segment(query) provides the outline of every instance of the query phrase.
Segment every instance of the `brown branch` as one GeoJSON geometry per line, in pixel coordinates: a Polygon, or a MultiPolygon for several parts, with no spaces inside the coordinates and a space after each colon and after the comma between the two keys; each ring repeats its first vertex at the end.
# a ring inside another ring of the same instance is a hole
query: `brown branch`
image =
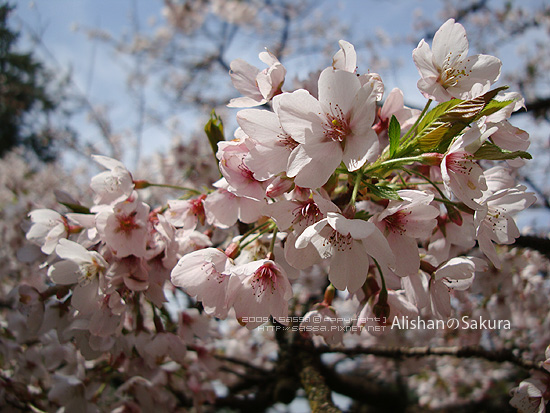
{"type": "Polygon", "coordinates": [[[255,371],[261,374],[268,374],[269,370],[253,365],[245,361],[238,359],[221,355],[214,355],[215,358],[221,361],[225,361],[231,363],[239,365],[248,369],[251,370],[255,371]]]}
{"type": "Polygon", "coordinates": [[[386,347],[373,346],[369,347],[358,347],[346,349],[334,349],[327,347],[316,348],[317,354],[332,353],[340,353],[352,357],[362,355],[371,355],[398,359],[411,357],[415,358],[433,356],[451,356],[461,358],[481,358],[488,361],[501,363],[505,362],[509,362],[525,369],[536,369],[546,371],[542,366],[542,362],[537,362],[516,356],[512,350],[505,349],[495,350],[489,350],[479,346],[474,346],[434,347],[386,347]]]}
{"type": "Polygon", "coordinates": [[[533,235],[523,235],[518,237],[515,242],[512,246],[520,247],[535,250],[539,252],[549,258],[550,258],[550,240],[546,237],[537,236],[533,235]]]}
{"type": "Polygon", "coordinates": [[[300,381],[305,391],[312,412],[320,412],[335,413],[341,411],[332,403],[331,392],[331,387],[328,386],[321,370],[321,364],[320,355],[308,349],[313,349],[313,344],[305,339],[301,339],[302,342],[300,347],[294,347],[297,349],[296,360],[298,364],[300,381]]]}

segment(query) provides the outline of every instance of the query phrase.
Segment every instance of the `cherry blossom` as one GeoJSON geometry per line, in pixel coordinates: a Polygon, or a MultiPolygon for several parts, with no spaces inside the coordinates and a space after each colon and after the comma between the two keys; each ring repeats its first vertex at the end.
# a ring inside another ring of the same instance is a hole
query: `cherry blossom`
{"type": "Polygon", "coordinates": [[[247,109],[239,111],[237,115],[237,120],[245,134],[253,140],[245,140],[249,150],[249,154],[245,160],[246,166],[252,170],[255,178],[258,180],[265,180],[290,168],[289,159],[292,153],[297,150],[299,143],[304,143],[304,141],[298,142],[292,137],[282,128],[278,115],[280,103],[280,96],[276,96],[272,102],[273,112],[256,109],[247,109]]]}
{"type": "Polygon", "coordinates": [[[168,201],[168,208],[164,215],[167,221],[177,227],[181,227],[187,230],[191,230],[195,229],[198,223],[204,224],[205,216],[203,201],[206,197],[206,195],[201,195],[200,197],[190,200],[174,200],[168,201]]]}
{"type": "Polygon", "coordinates": [[[90,186],[96,194],[96,203],[101,203],[108,204],[125,200],[126,198],[130,196],[134,188],[133,178],[122,162],[105,156],[97,155],[91,157],[98,163],[109,170],[100,173],[92,178],[90,186]]]}
{"type": "Polygon", "coordinates": [[[441,161],[441,173],[445,187],[448,193],[453,195],[472,209],[479,209],[480,205],[474,200],[480,198],[487,187],[483,170],[473,158],[472,150],[466,148],[479,147],[484,140],[494,131],[493,129],[487,130],[484,125],[480,128],[476,125],[452,143],[441,161]]]}
{"type": "Polygon", "coordinates": [[[190,295],[195,297],[202,302],[206,312],[220,318],[225,318],[230,307],[232,305],[231,298],[227,293],[229,284],[230,274],[230,269],[233,265],[226,255],[221,251],[215,248],[207,248],[205,249],[192,252],[182,257],[174,268],[171,273],[171,280],[174,285],[181,287],[190,295]]]}
{"type": "Polygon", "coordinates": [[[429,286],[431,309],[434,315],[441,319],[447,319],[451,314],[451,304],[450,300],[449,289],[452,289],[461,291],[469,288],[473,281],[476,271],[484,271],[487,267],[486,262],[481,259],[474,257],[454,257],[436,269],[431,278],[429,286]]]}
{"type": "Polygon", "coordinates": [[[318,304],[311,310],[304,315],[302,320],[300,323],[300,330],[304,336],[311,336],[313,335],[322,337],[327,345],[333,345],[342,344],[345,330],[341,317],[339,317],[334,308],[322,304],[318,304]]]}
{"type": "Polygon", "coordinates": [[[511,406],[518,409],[518,412],[523,413],[543,413],[546,411],[545,407],[549,400],[548,393],[550,389],[550,375],[537,371],[529,378],[522,381],[519,385],[511,391],[512,399],[509,401],[511,406]]]}
{"type": "Polygon", "coordinates": [[[498,78],[500,74],[501,63],[499,59],[486,55],[478,55],[467,57],[469,46],[464,27],[453,19],[448,19],[433,36],[432,50],[425,41],[421,40],[417,47],[413,52],[413,59],[421,77],[418,83],[418,88],[427,99],[431,99],[441,102],[454,98],[469,99],[485,93],[498,78]]]}
{"type": "Polygon", "coordinates": [[[332,68],[347,71],[351,73],[355,73],[357,68],[357,57],[354,46],[350,43],[344,40],[340,40],[339,43],[340,49],[333,57],[332,68]]]}
{"type": "Polygon", "coordinates": [[[47,209],[38,209],[28,213],[32,223],[26,235],[26,239],[40,246],[43,253],[48,255],[52,254],[60,239],[68,237],[69,227],[68,222],[62,215],[55,211],[47,209]]]}
{"type": "Polygon", "coordinates": [[[501,265],[501,261],[496,252],[493,242],[501,244],[511,244],[520,234],[511,214],[521,211],[533,204],[536,200],[534,194],[525,192],[525,187],[518,185],[517,187],[505,189],[498,191],[493,194],[484,194],[484,198],[480,202],[481,207],[476,212],[474,218],[476,230],[476,235],[480,248],[483,252],[498,269],[501,265]]]}
{"type": "Polygon", "coordinates": [[[251,329],[263,324],[263,320],[270,316],[276,320],[280,320],[284,324],[288,324],[284,320],[288,315],[288,302],[292,296],[292,288],[285,271],[272,260],[258,260],[231,268],[232,277],[229,282],[228,296],[235,310],[236,316],[240,323],[251,329]]]}
{"type": "Polygon", "coordinates": [[[138,199],[137,194],[135,194],[131,197],[119,202],[114,203],[112,207],[97,207],[96,226],[99,234],[101,238],[111,249],[117,257],[125,257],[131,255],[142,257],[146,255],[146,246],[148,230],[148,222],[149,206],[138,199]]]}
{"type": "Polygon", "coordinates": [[[387,241],[378,228],[372,223],[357,219],[348,219],[338,213],[328,212],[327,217],[305,229],[296,240],[296,248],[303,248],[310,243],[314,245],[321,258],[330,260],[329,279],[337,289],[355,292],[364,284],[370,264],[370,255],[385,267],[393,267],[395,263],[395,258],[387,241]]]}
{"type": "Polygon", "coordinates": [[[232,99],[228,105],[230,107],[249,107],[262,105],[270,100],[277,94],[281,92],[281,88],[286,74],[286,69],[272,53],[267,50],[259,54],[259,59],[270,67],[261,71],[248,63],[241,59],[237,59],[231,62],[231,70],[230,74],[233,86],[245,96],[243,97],[232,99]]]}
{"type": "Polygon", "coordinates": [[[79,244],[62,238],[56,248],[56,253],[62,260],[53,264],[48,270],[48,275],[55,283],[63,285],[77,284],[73,292],[71,303],[77,309],[83,312],[88,313],[95,311],[99,306],[101,278],[104,274],[108,266],[104,258],[97,252],[87,250],[79,244]]]}
{"type": "Polygon", "coordinates": [[[362,85],[360,80],[353,74],[345,71],[326,68],[319,77],[319,101],[303,90],[282,95],[280,99],[279,117],[283,128],[296,142],[305,142],[298,146],[289,159],[290,169],[287,170],[287,176],[294,177],[297,185],[309,188],[317,188],[323,185],[343,160],[349,171],[355,171],[378,155],[378,142],[376,134],[372,129],[376,107],[376,95],[373,91],[373,83],[362,85]]]}
{"type": "Polygon", "coordinates": [[[429,237],[437,223],[436,218],[439,214],[439,210],[430,204],[434,196],[420,191],[408,190],[402,190],[397,192],[403,201],[390,201],[386,209],[370,218],[382,232],[385,236],[396,258],[396,264],[395,271],[398,275],[405,276],[416,274],[420,266],[419,250],[416,239],[429,237]]]}

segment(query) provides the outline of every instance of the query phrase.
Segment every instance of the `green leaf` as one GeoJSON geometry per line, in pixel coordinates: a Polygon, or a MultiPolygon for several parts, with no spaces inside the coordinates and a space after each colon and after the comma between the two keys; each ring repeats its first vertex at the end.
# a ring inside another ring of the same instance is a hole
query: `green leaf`
{"type": "Polygon", "coordinates": [[[216,155],[218,148],[218,142],[225,140],[224,136],[223,127],[223,123],[220,117],[212,109],[211,115],[209,120],[205,126],[205,132],[207,136],[211,146],[214,155],[216,155]]]}
{"type": "Polygon", "coordinates": [[[443,152],[447,150],[448,146],[454,137],[461,133],[464,128],[485,114],[494,113],[509,103],[499,102],[491,103],[496,95],[502,90],[508,89],[504,86],[490,91],[473,99],[464,101],[465,100],[455,99],[440,104],[427,114],[423,120],[419,123],[417,135],[415,142],[422,151],[427,152],[432,151],[443,152]]]}
{"type": "Polygon", "coordinates": [[[448,122],[439,124],[435,129],[430,128],[430,129],[426,134],[422,136],[422,139],[419,139],[419,146],[423,151],[427,152],[434,148],[438,147],[446,133],[452,128],[452,124],[448,122]]]}
{"type": "Polygon", "coordinates": [[[367,186],[371,194],[379,198],[386,199],[395,200],[399,200],[397,201],[403,200],[399,196],[396,190],[388,186],[379,184],[377,185],[366,183],[366,187],[367,186]]]}
{"type": "Polygon", "coordinates": [[[366,211],[362,210],[357,210],[354,216],[354,219],[361,219],[367,221],[372,215],[370,214],[366,211]]]}
{"type": "Polygon", "coordinates": [[[60,202],[61,205],[63,205],[71,210],[72,212],[84,214],[91,214],[91,213],[89,208],[79,204],[70,203],[60,202]]]}
{"type": "Polygon", "coordinates": [[[395,115],[392,115],[389,125],[388,131],[389,141],[389,154],[392,159],[395,154],[399,143],[401,132],[401,128],[399,123],[395,115]]]}
{"type": "Polygon", "coordinates": [[[446,102],[441,103],[438,105],[425,115],[418,125],[417,130],[419,134],[429,125],[436,120],[446,112],[464,101],[459,99],[453,99],[446,102]]]}
{"type": "Polygon", "coordinates": [[[522,151],[511,151],[505,150],[499,147],[491,142],[487,141],[474,153],[474,159],[479,160],[506,160],[519,158],[526,159],[532,159],[532,156],[528,152],[522,151]]]}
{"type": "Polygon", "coordinates": [[[477,116],[477,118],[481,118],[483,116],[488,116],[504,108],[515,101],[511,100],[499,101],[492,99],[477,116]]]}

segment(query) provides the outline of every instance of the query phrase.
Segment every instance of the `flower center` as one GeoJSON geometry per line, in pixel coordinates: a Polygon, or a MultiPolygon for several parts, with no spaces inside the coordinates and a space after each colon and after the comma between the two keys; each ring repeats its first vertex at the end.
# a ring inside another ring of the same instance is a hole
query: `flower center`
{"type": "Polygon", "coordinates": [[[238,167],[238,169],[241,175],[248,180],[253,181],[255,181],[254,175],[252,171],[244,164],[244,161],[242,161],[238,167]]]}
{"type": "Polygon", "coordinates": [[[295,224],[304,222],[306,226],[308,226],[318,221],[324,217],[314,200],[310,198],[310,199],[300,203],[292,212],[295,217],[292,223],[295,224]]]}
{"type": "Polygon", "coordinates": [[[279,271],[272,262],[267,262],[256,270],[252,278],[251,285],[254,291],[254,296],[260,297],[266,290],[270,289],[272,295],[277,288],[277,284],[279,273],[279,271]]]}
{"type": "Polygon", "coordinates": [[[299,144],[298,142],[294,140],[291,136],[288,135],[283,133],[284,134],[279,134],[277,137],[277,144],[278,146],[282,146],[286,148],[290,151],[294,150],[299,144]]]}
{"type": "Polygon", "coordinates": [[[103,266],[92,256],[91,262],[85,262],[79,265],[79,272],[80,276],[78,278],[78,283],[83,286],[88,285],[92,280],[94,278],[103,270],[103,266]]]}
{"type": "Polygon", "coordinates": [[[135,211],[127,215],[117,215],[118,226],[114,232],[122,232],[128,235],[132,231],[140,228],[140,225],[135,221],[136,211],[135,211]]]}
{"type": "MultiPolygon", "coordinates": [[[[446,59],[441,70],[438,82],[445,88],[453,87],[457,85],[462,77],[468,76],[471,71],[466,72],[466,65],[462,68],[450,66],[451,55],[449,54],[446,59]]],[[[461,61],[456,64],[462,64],[461,61]]],[[[469,62],[468,58],[465,62],[469,62]]]]}
{"type": "MultiPolygon", "coordinates": [[[[338,251],[342,252],[343,251],[351,249],[353,239],[350,234],[344,235],[340,233],[335,230],[333,230],[330,236],[323,242],[323,246],[326,246],[327,241],[331,245],[338,251]]],[[[323,258],[329,258],[331,254],[328,250],[324,254],[323,258]]]]}
{"type": "Polygon", "coordinates": [[[332,140],[336,142],[344,142],[345,138],[351,134],[351,129],[349,121],[340,107],[337,103],[333,109],[331,104],[330,113],[325,114],[327,121],[324,125],[325,130],[324,133],[328,140],[332,140]]]}
{"type": "Polygon", "coordinates": [[[383,221],[387,230],[391,231],[400,235],[405,235],[406,231],[405,226],[408,221],[407,216],[413,212],[409,211],[400,210],[395,213],[384,218],[383,221]]]}

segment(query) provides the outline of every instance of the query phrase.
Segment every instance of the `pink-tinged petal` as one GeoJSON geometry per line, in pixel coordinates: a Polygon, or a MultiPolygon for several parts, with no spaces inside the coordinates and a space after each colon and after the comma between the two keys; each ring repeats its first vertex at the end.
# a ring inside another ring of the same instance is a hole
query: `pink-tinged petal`
{"type": "Polygon", "coordinates": [[[387,237],[388,242],[396,258],[395,273],[402,277],[414,276],[417,274],[420,267],[420,262],[418,246],[416,239],[403,235],[392,232],[390,232],[387,237]]]}
{"type": "Polygon", "coordinates": [[[297,249],[301,249],[306,247],[310,243],[314,241],[314,238],[319,237],[320,232],[328,225],[327,219],[323,219],[318,222],[308,227],[300,234],[296,240],[295,245],[297,249]]]}
{"type": "Polygon", "coordinates": [[[251,223],[257,221],[263,214],[263,209],[265,208],[266,202],[263,200],[259,200],[248,198],[243,197],[239,199],[239,220],[245,223],[251,223]]]}
{"type": "MultiPolygon", "coordinates": [[[[301,147],[292,153],[289,159],[289,165],[294,165],[302,162],[302,166],[295,176],[295,184],[303,188],[319,188],[325,184],[340,164],[342,159],[342,150],[341,145],[337,142],[329,141],[325,142],[308,144],[301,147]],[[304,165],[303,162],[308,158],[312,159],[304,165]],[[296,153],[295,157],[292,156],[296,153]]],[[[290,170],[287,174],[291,178],[290,170]]]]}
{"type": "Polygon", "coordinates": [[[463,64],[457,67],[463,67],[464,75],[461,76],[458,83],[454,86],[449,87],[448,90],[452,95],[467,98],[475,97],[468,94],[477,83],[483,87],[475,95],[481,94],[487,91],[491,85],[499,78],[502,64],[498,58],[487,55],[475,55],[464,60],[463,64]]]}
{"type": "Polygon", "coordinates": [[[336,254],[334,254],[330,264],[330,268],[328,277],[332,284],[338,289],[342,291],[346,289],[352,294],[362,286],[366,280],[369,264],[369,258],[361,243],[353,240],[351,246],[336,254]]]}
{"type": "Polygon", "coordinates": [[[394,268],[396,264],[396,259],[391,249],[387,240],[379,229],[375,227],[375,230],[367,238],[362,241],[368,254],[377,260],[380,265],[384,268],[385,267],[394,268]]]}
{"type": "Polygon", "coordinates": [[[486,203],[492,207],[501,208],[507,212],[505,213],[511,214],[519,212],[531,206],[536,200],[536,196],[532,193],[524,193],[525,187],[517,187],[515,188],[508,188],[505,190],[500,191],[494,194],[486,200],[486,203]]]}
{"type": "Polygon", "coordinates": [[[512,125],[507,121],[498,122],[498,130],[491,136],[491,140],[498,146],[504,149],[512,151],[523,150],[523,151],[527,150],[530,144],[529,139],[529,134],[525,131],[512,125]]]}
{"type": "Polygon", "coordinates": [[[406,298],[401,292],[393,291],[389,290],[388,293],[388,304],[390,307],[390,318],[392,321],[394,317],[399,317],[403,316],[408,317],[415,317],[418,315],[418,311],[416,307],[410,302],[406,298]]]}
{"type": "Polygon", "coordinates": [[[428,44],[423,40],[421,40],[416,48],[414,49],[412,54],[414,62],[417,68],[422,79],[430,80],[430,81],[435,83],[439,76],[439,72],[433,61],[433,54],[428,44]]]}
{"type": "Polygon", "coordinates": [[[77,285],[73,291],[71,302],[72,306],[84,314],[90,314],[94,312],[102,306],[100,301],[101,297],[99,294],[99,282],[97,277],[86,284],[82,285],[77,285]]]}
{"type": "Polygon", "coordinates": [[[280,90],[284,81],[286,74],[286,70],[284,66],[280,63],[276,63],[266,70],[259,73],[256,78],[258,88],[262,96],[267,100],[271,99],[276,93],[280,93],[280,90]]]}
{"type": "Polygon", "coordinates": [[[455,23],[454,19],[448,19],[437,31],[434,36],[432,44],[432,50],[434,57],[434,62],[442,67],[454,66],[459,61],[464,60],[468,53],[469,45],[464,27],[460,23],[455,23]]]}
{"type": "Polygon", "coordinates": [[[55,249],[58,244],[59,240],[64,239],[68,234],[67,229],[63,223],[52,228],[47,234],[44,240],[45,241],[41,249],[45,254],[51,254],[55,249]]]}
{"type": "Polygon", "coordinates": [[[483,170],[478,164],[470,159],[471,155],[464,151],[460,150],[453,151],[452,147],[449,153],[442,159],[441,168],[442,178],[447,191],[453,194],[461,201],[474,210],[479,209],[480,205],[474,200],[482,197],[484,192],[487,188],[483,170]]]}
{"type": "Polygon", "coordinates": [[[73,241],[65,239],[61,239],[58,244],[56,248],[56,252],[59,257],[67,260],[71,260],[77,263],[81,263],[83,262],[90,261],[90,252],[85,248],[81,245],[73,241]]]}
{"type": "Polygon", "coordinates": [[[334,55],[332,65],[334,69],[344,70],[351,73],[355,73],[357,66],[357,59],[355,50],[352,44],[344,40],[339,41],[340,50],[334,55]]]}
{"type": "Polygon", "coordinates": [[[377,229],[373,223],[358,219],[348,219],[339,213],[333,212],[329,212],[327,215],[327,221],[329,225],[342,235],[351,235],[352,238],[359,239],[368,238],[377,229]]]}
{"type": "Polygon", "coordinates": [[[237,121],[245,133],[247,135],[262,144],[268,146],[274,146],[277,141],[277,136],[284,133],[277,116],[275,113],[270,111],[257,109],[245,109],[237,112],[237,121]]]}
{"type": "Polygon", "coordinates": [[[390,119],[392,114],[394,114],[400,110],[402,110],[404,106],[404,99],[403,92],[398,88],[394,88],[389,94],[384,103],[380,111],[380,117],[383,119],[390,119]]]}
{"type": "Polygon", "coordinates": [[[425,274],[421,272],[417,272],[417,274],[407,277],[401,278],[402,285],[408,299],[419,309],[426,307],[429,303],[428,285],[428,279],[425,274]]]}
{"type": "Polygon", "coordinates": [[[64,285],[74,284],[78,281],[80,274],[80,269],[78,264],[73,261],[67,260],[63,260],[52,265],[48,270],[48,275],[53,282],[57,284],[64,285]]]}
{"type": "Polygon", "coordinates": [[[91,155],[92,159],[107,169],[112,170],[118,167],[119,168],[126,169],[126,168],[123,163],[115,159],[106,156],[100,155],[91,155]]]}
{"type": "Polygon", "coordinates": [[[307,152],[303,145],[299,145],[290,155],[288,161],[288,165],[286,173],[288,177],[295,177],[306,165],[312,161],[311,156],[307,152]]]}
{"type": "Polygon", "coordinates": [[[435,280],[450,279],[465,279],[470,278],[475,271],[475,263],[468,258],[464,257],[453,257],[446,263],[435,271],[434,276],[435,280]]]}
{"type": "Polygon", "coordinates": [[[122,317],[118,315],[112,313],[109,308],[102,308],[98,311],[95,311],[90,319],[90,323],[88,328],[91,334],[96,336],[103,337],[108,337],[116,333],[116,332],[121,326],[122,317]]]}
{"type": "Polygon", "coordinates": [[[292,151],[282,146],[276,147],[270,147],[261,145],[257,145],[250,149],[250,155],[245,158],[244,161],[245,165],[253,172],[254,178],[260,181],[264,181],[282,172],[286,172],[289,157],[292,151]]]}
{"type": "Polygon", "coordinates": [[[224,189],[219,189],[211,193],[205,198],[204,202],[205,215],[209,224],[222,228],[228,228],[234,224],[235,224],[238,218],[239,204],[237,196],[224,189]]]}
{"type": "Polygon", "coordinates": [[[366,134],[372,127],[376,117],[377,107],[377,96],[376,91],[373,87],[374,83],[369,83],[362,86],[356,93],[351,105],[351,108],[349,114],[349,121],[352,134],[359,135],[366,134]]]}
{"type": "Polygon", "coordinates": [[[258,106],[265,104],[267,101],[264,99],[257,100],[245,96],[245,97],[232,98],[227,106],[233,108],[242,108],[258,106]]]}
{"type": "Polygon", "coordinates": [[[171,280],[173,284],[182,288],[188,295],[197,297],[197,300],[202,301],[207,313],[220,318],[226,318],[230,304],[227,292],[230,275],[225,274],[228,260],[227,256],[221,251],[215,248],[208,248],[192,252],[183,256],[171,273],[171,280]]]}
{"type": "Polygon", "coordinates": [[[116,167],[108,171],[102,172],[91,178],[90,186],[97,195],[96,199],[96,203],[102,203],[109,204],[109,203],[122,201],[129,197],[134,189],[134,185],[132,177],[125,167],[116,167]]]}
{"type": "Polygon", "coordinates": [[[353,133],[353,135],[346,138],[345,146],[342,159],[349,172],[354,171],[362,167],[367,161],[371,161],[375,159],[379,153],[379,143],[376,132],[370,128],[364,133],[353,133]]]}
{"type": "Polygon", "coordinates": [[[256,77],[260,70],[241,59],[235,59],[230,64],[230,74],[232,82],[235,88],[244,95],[254,99],[258,101],[262,99],[262,97],[256,86],[256,77]]]}
{"type": "Polygon", "coordinates": [[[448,289],[442,282],[434,282],[430,287],[431,308],[434,316],[440,319],[444,319],[448,318],[451,314],[452,308],[451,309],[450,297],[448,289]]]}
{"type": "Polygon", "coordinates": [[[262,324],[263,319],[272,316],[276,319],[288,316],[288,301],[292,296],[292,289],[284,270],[271,260],[258,260],[233,268],[228,291],[228,295],[232,298],[233,306],[238,320],[246,323],[246,327],[250,329],[262,324]],[[255,317],[261,321],[249,322],[242,319],[246,317],[255,317]]]}
{"type": "Polygon", "coordinates": [[[279,109],[278,114],[282,128],[298,143],[305,143],[306,139],[305,137],[306,131],[310,131],[315,127],[317,132],[322,132],[322,118],[319,117],[322,111],[319,101],[312,96],[305,89],[300,89],[291,93],[284,93],[279,96],[279,109]]]}
{"type": "Polygon", "coordinates": [[[353,106],[353,98],[361,87],[361,83],[355,74],[346,71],[336,70],[330,67],[324,70],[320,75],[318,84],[319,92],[319,101],[324,108],[337,115],[335,112],[346,114],[350,112],[353,106]]]}
{"type": "Polygon", "coordinates": [[[420,91],[426,99],[430,99],[434,100],[438,102],[442,102],[447,101],[454,98],[441,84],[436,81],[436,78],[430,79],[422,78],[417,82],[417,86],[420,91]]]}
{"type": "Polygon", "coordinates": [[[501,269],[501,261],[496,251],[496,249],[490,238],[490,230],[479,231],[477,237],[478,243],[481,250],[485,255],[493,264],[497,269],[501,269]]]}
{"type": "Polygon", "coordinates": [[[287,238],[284,248],[284,256],[289,265],[299,270],[306,269],[313,265],[320,263],[322,259],[313,243],[309,243],[302,248],[298,249],[295,245],[297,237],[294,233],[290,233],[287,238]]]}
{"type": "Polygon", "coordinates": [[[267,49],[264,51],[259,53],[259,59],[268,66],[270,67],[275,65],[280,64],[280,63],[276,56],[268,50],[267,49]]]}

